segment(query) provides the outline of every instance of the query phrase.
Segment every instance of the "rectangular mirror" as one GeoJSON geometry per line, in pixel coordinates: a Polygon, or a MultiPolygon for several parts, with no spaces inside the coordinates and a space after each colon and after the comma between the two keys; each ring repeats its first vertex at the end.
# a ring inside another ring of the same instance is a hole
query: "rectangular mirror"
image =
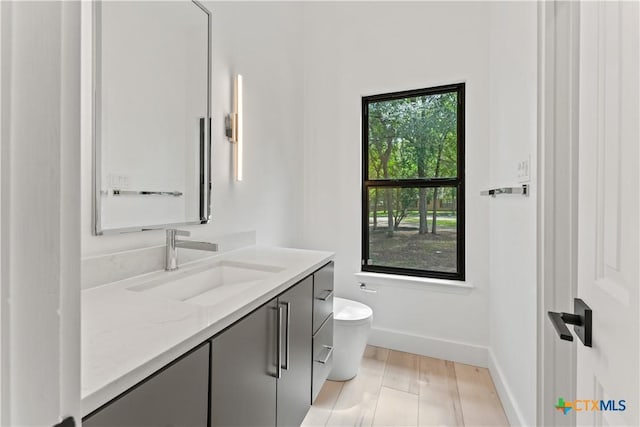
{"type": "Polygon", "coordinates": [[[210,94],[211,16],[209,11],[196,1],[99,1],[94,4],[94,61],[94,234],[127,232],[170,227],[179,225],[208,223],[210,217],[211,165],[210,94]]]}

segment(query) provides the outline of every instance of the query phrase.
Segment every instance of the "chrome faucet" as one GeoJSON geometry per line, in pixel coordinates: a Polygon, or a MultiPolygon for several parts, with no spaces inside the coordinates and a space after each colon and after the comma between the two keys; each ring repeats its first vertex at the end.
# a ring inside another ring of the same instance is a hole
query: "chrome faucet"
{"type": "Polygon", "coordinates": [[[188,231],[173,229],[166,229],[166,236],[165,261],[165,271],[172,271],[178,269],[177,258],[177,248],[184,248],[217,252],[219,246],[215,243],[185,240],[178,240],[175,236],[190,236],[190,232],[188,231]]]}

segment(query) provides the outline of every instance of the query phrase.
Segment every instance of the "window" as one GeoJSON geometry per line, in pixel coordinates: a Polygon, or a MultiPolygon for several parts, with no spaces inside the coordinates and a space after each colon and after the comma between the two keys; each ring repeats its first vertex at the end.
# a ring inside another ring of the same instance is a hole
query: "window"
{"type": "Polygon", "coordinates": [[[362,245],[362,270],[366,271],[460,280],[464,279],[464,83],[445,86],[364,97],[362,101],[363,145],[362,245]]]}

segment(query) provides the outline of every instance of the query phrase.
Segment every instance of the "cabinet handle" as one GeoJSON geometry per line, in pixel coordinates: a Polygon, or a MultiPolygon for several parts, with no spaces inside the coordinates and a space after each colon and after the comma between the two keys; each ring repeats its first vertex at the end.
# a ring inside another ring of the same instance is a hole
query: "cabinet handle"
{"type": "Polygon", "coordinates": [[[285,350],[285,356],[284,365],[281,367],[286,370],[290,369],[289,368],[290,352],[290,326],[291,322],[290,313],[290,302],[283,302],[281,303],[286,309],[286,333],[285,337],[286,341],[285,350]]]}
{"type": "Polygon", "coordinates": [[[282,306],[277,306],[277,338],[276,367],[276,378],[281,378],[282,372],[282,358],[281,354],[282,338],[282,306]]]}
{"type": "Polygon", "coordinates": [[[329,298],[333,296],[334,292],[333,290],[325,290],[328,291],[326,295],[323,297],[318,297],[317,299],[321,301],[327,301],[329,298]]]}
{"type": "Polygon", "coordinates": [[[334,350],[334,347],[332,346],[323,345],[323,348],[328,349],[328,351],[324,359],[322,359],[317,360],[315,361],[322,364],[326,364],[329,359],[331,356],[334,350]]]}

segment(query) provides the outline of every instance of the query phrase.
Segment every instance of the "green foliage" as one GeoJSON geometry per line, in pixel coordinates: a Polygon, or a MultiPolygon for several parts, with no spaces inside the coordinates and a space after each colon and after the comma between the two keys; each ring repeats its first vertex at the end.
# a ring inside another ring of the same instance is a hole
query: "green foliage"
{"type": "Polygon", "coordinates": [[[457,170],[457,93],[449,93],[377,102],[369,104],[369,179],[433,177],[456,177],[457,170]]]}
{"type": "MultiPolygon", "coordinates": [[[[457,177],[457,111],[458,103],[456,91],[442,94],[438,94],[369,103],[368,140],[368,167],[369,179],[395,179],[420,178],[457,177]]],[[[421,234],[426,226],[426,204],[436,198],[451,197],[451,189],[444,189],[439,190],[420,191],[394,190],[385,200],[387,210],[393,213],[393,224],[389,223],[390,232],[398,228],[408,209],[414,208],[422,197],[420,205],[424,207],[421,213],[421,234]]],[[[435,221],[431,232],[435,234],[435,221]]]]}
{"type": "Polygon", "coordinates": [[[403,219],[405,219],[410,209],[415,207],[415,202],[418,196],[418,188],[393,188],[394,214],[394,230],[398,230],[399,227],[403,219]]]}

